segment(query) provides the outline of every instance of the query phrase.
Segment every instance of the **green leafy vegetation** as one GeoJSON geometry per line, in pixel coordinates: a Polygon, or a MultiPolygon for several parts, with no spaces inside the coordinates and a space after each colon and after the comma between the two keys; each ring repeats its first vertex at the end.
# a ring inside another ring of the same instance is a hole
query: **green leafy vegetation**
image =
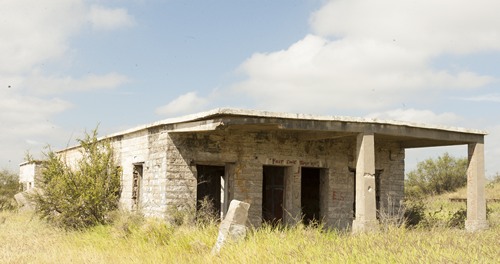
{"type": "Polygon", "coordinates": [[[436,195],[446,192],[450,192],[466,185],[467,181],[467,158],[456,158],[451,156],[447,153],[446,153],[436,159],[428,159],[417,164],[416,170],[412,171],[407,174],[407,179],[405,182],[405,195],[409,196],[436,195]]]}
{"type": "Polygon", "coordinates": [[[78,229],[89,227],[109,222],[108,214],[118,208],[118,204],[120,192],[120,169],[115,165],[112,148],[109,140],[97,140],[97,128],[83,138],[78,140],[81,147],[80,151],[81,157],[75,164],[67,164],[64,158],[49,150],[43,163],[42,177],[39,186],[43,190],[34,196],[37,204],[37,211],[41,217],[52,223],[65,228],[78,229]]]}
{"type": "Polygon", "coordinates": [[[16,208],[16,203],[14,199],[14,195],[19,192],[21,187],[19,183],[19,177],[18,175],[6,170],[2,170],[0,173],[0,211],[7,210],[11,210],[16,208]]]}
{"type": "MultiPolygon", "coordinates": [[[[466,198],[467,188],[463,187],[458,189],[454,192],[444,193],[440,195],[426,197],[422,200],[425,205],[424,212],[426,220],[420,225],[430,227],[436,226],[447,227],[445,226],[463,228],[466,216],[466,201],[455,200],[458,198],[466,198]]],[[[487,201],[487,218],[489,223],[492,227],[500,225],[500,202],[497,200],[500,199],[500,182],[491,181],[486,185],[485,194],[487,201]]]]}
{"type": "MultiPolygon", "coordinates": [[[[427,229],[437,228],[464,228],[467,212],[465,200],[467,198],[466,191],[467,177],[466,173],[467,167],[467,158],[452,158],[447,152],[444,155],[435,159],[429,159],[417,164],[417,169],[408,173],[405,183],[405,193],[406,197],[405,206],[405,214],[407,226],[427,229]]],[[[500,198],[500,177],[498,174],[486,186],[485,190],[487,198],[500,198]]],[[[495,221],[500,215],[500,208],[499,203],[492,203],[487,206],[487,217],[493,225],[497,225],[495,221]]]]}

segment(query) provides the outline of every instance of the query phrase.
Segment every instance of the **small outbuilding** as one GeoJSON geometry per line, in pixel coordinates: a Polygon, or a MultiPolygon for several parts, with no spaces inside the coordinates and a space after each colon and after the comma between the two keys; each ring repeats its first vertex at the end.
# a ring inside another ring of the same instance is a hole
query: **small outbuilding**
{"type": "Polygon", "coordinates": [[[19,182],[21,185],[23,191],[29,191],[37,186],[35,185],[37,181],[38,181],[41,174],[41,166],[42,162],[40,161],[28,161],[20,164],[19,178],[19,182]]]}
{"type": "MultiPolygon", "coordinates": [[[[169,213],[186,208],[199,208],[201,199],[208,197],[220,215],[224,216],[230,201],[235,199],[250,203],[249,220],[251,225],[258,226],[264,221],[281,221],[285,223],[320,220],[330,227],[343,229],[350,228],[354,231],[367,231],[377,228],[377,212],[396,212],[404,198],[405,149],[457,145],[468,145],[468,179],[467,214],[466,229],[473,231],[487,228],[484,188],[485,183],[484,166],[484,137],[486,133],[482,131],[392,121],[334,116],[321,116],[223,108],[178,118],[164,120],[107,136],[112,142],[118,164],[122,170],[122,183],[121,206],[125,209],[141,212],[147,216],[171,217],[169,213]]],[[[70,161],[80,156],[77,146],[58,152],[70,161]]]]}

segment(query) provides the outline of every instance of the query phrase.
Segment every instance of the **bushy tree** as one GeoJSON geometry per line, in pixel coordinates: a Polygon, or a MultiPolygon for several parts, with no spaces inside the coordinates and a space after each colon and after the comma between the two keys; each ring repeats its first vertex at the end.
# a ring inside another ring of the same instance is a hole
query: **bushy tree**
{"type": "Polygon", "coordinates": [[[407,174],[407,179],[405,183],[406,194],[411,196],[418,195],[429,195],[440,194],[446,192],[453,191],[467,184],[467,166],[468,162],[467,158],[456,158],[451,156],[447,153],[445,153],[436,159],[428,159],[417,164],[417,169],[412,171],[407,174]]]}
{"type": "Polygon", "coordinates": [[[19,176],[16,174],[6,170],[2,170],[0,173],[0,211],[5,210],[10,210],[15,208],[16,204],[14,199],[14,195],[20,191],[19,176]]]}
{"type": "Polygon", "coordinates": [[[117,209],[120,195],[120,169],[115,165],[112,148],[109,140],[97,140],[97,128],[90,134],[86,134],[84,138],[77,140],[81,146],[81,158],[71,166],[67,163],[63,157],[50,150],[46,154],[46,160],[43,164],[42,177],[39,185],[42,190],[36,197],[37,209],[41,216],[53,223],[66,228],[78,229],[108,223],[108,213],[117,209]]]}

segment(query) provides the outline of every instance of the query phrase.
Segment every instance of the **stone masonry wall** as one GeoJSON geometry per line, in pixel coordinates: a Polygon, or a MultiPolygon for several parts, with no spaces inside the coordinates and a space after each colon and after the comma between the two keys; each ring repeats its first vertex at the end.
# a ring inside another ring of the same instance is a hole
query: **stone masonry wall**
{"type": "MultiPolygon", "coordinates": [[[[300,167],[315,167],[323,169],[320,179],[321,197],[320,202],[321,214],[328,226],[343,228],[350,226],[353,220],[354,184],[354,174],[348,170],[355,166],[355,139],[302,140],[299,133],[282,131],[264,132],[260,131],[248,132],[231,130],[229,131],[216,131],[208,133],[170,133],[167,137],[167,207],[194,206],[196,194],[196,164],[231,165],[234,171],[231,181],[232,198],[250,203],[249,218],[250,223],[256,226],[260,225],[262,214],[262,177],[264,165],[287,166],[284,205],[286,212],[285,221],[292,222],[301,213],[300,167]]],[[[376,146],[376,168],[384,170],[381,177],[381,197],[393,197],[398,201],[403,195],[404,163],[404,152],[397,143],[382,142],[376,146]]]]}
{"type": "MultiPolygon", "coordinates": [[[[113,138],[115,157],[122,170],[122,192],[120,202],[123,209],[132,210],[133,165],[142,165],[143,171],[140,192],[140,205],[139,210],[147,216],[167,217],[171,210],[196,208],[196,164],[225,166],[229,172],[229,200],[236,199],[250,203],[249,222],[255,226],[261,225],[262,205],[263,165],[286,167],[284,209],[286,222],[295,222],[301,213],[301,167],[321,168],[320,183],[320,216],[329,227],[346,228],[352,224],[354,199],[354,173],[349,170],[355,167],[355,155],[356,138],[350,137],[336,139],[308,140],[300,132],[278,131],[246,131],[236,130],[189,133],[167,133],[166,127],[155,127],[113,138]]],[[[404,170],[404,150],[395,142],[376,141],[376,170],[383,170],[380,177],[380,196],[382,209],[388,210],[390,203],[398,205],[403,196],[404,170]]],[[[61,153],[66,159],[72,161],[80,157],[78,147],[61,153]]]]}
{"type": "Polygon", "coordinates": [[[133,173],[134,165],[142,165],[143,170],[142,179],[140,183],[139,198],[139,211],[143,213],[147,216],[154,216],[163,217],[166,211],[167,197],[166,185],[168,187],[166,176],[167,167],[166,162],[167,145],[166,140],[167,133],[163,130],[158,128],[152,128],[147,130],[143,130],[133,133],[124,135],[121,139],[115,141],[113,144],[115,151],[115,155],[122,170],[122,192],[120,200],[122,208],[132,210],[132,205],[133,173]]]}
{"type": "Polygon", "coordinates": [[[381,169],[383,170],[380,175],[380,212],[387,214],[397,213],[404,197],[404,169],[405,165],[404,163],[405,153],[403,148],[402,150],[396,142],[378,141],[375,146],[376,152],[376,169],[381,169]]]}

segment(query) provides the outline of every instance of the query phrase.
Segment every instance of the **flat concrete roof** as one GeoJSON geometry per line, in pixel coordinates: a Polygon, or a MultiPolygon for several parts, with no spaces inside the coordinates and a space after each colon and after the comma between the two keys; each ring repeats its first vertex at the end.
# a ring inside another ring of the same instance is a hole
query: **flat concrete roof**
{"type": "Polygon", "coordinates": [[[488,134],[486,131],[474,129],[470,129],[430,124],[424,124],[402,121],[365,118],[342,116],[329,116],[293,113],[276,112],[244,109],[228,108],[218,108],[207,111],[163,120],[148,124],[139,126],[109,135],[105,136],[105,138],[111,138],[136,132],[141,130],[163,125],[175,124],[206,120],[224,116],[256,117],[259,118],[275,118],[295,120],[327,121],[366,124],[373,124],[399,126],[454,132],[469,134],[484,135],[488,134]]]}
{"type": "MultiPolygon", "coordinates": [[[[174,118],[170,118],[144,125],[137,126],[126,130],[100,137],[99,140],[117,137],[160,126],[171,125],[175,127],[171,132],[194,132],[209,131],[226,126],[251,127],[257,125],[274,124],[278,118],[279,128],[293,130],[310,131],[315,133],[329,131],[358,133],[362,130],[361,126],[368,125],[376,127],[376,133],[398,139],[407,142],[401,145],[406,148],[456,145],[482,141],[487,132],[482,130],[446,126],[430,124],[424,124],[402,121],[342,116],[333,116],[278,112],[231,108],[217,108],[211,110],[174,118]],[[315,121],[331,123],[327,125],[320,125],[310,130],[304,123],[310,123],[315,121]],[[421,131],[420,135],[415,134],[415,131],[421,131]],[[239,120],[231,120],[232,116],[239,120]],[[266,123],[262,121],[274,119],[266,123]],[[282,125],[288,123],[292,125],[282,125]]],[[[56,152],[61,152],[79,147],[79,145],[75,145],[56,152]]]]}

